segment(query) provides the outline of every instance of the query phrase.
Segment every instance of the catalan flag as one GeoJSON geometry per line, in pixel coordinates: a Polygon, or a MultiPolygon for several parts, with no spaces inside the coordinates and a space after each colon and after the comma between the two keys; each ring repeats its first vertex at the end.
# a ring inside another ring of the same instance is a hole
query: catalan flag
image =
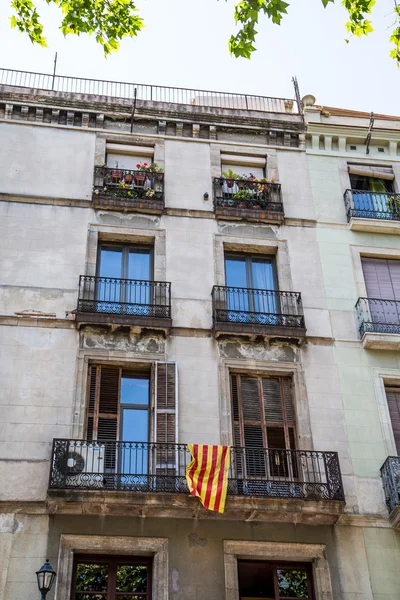
{"type": "Polygon", "coordinates": [[[224,512],[228,480],[228,474],[230,463],[230,448],[227,446],[188,444],[189,450],[192,456],[192,460],[186,469],[186,479],[189,487],[190,495],[199,497],[205,508],[220,513],[224,512]]]}

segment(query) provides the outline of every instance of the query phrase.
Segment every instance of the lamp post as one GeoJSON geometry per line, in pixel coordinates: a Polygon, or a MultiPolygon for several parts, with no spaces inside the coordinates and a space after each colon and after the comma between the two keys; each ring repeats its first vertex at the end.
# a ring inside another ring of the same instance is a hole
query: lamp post
{"type": "Polygon", "coordinates": [[[51,589],[53,584],[56,577],[56,572],[52,568],[47,558],[46,561],[39,571],[36,572],[38,587],[41,594],[41,600],[45,600],[47,594],[51,589]]]}

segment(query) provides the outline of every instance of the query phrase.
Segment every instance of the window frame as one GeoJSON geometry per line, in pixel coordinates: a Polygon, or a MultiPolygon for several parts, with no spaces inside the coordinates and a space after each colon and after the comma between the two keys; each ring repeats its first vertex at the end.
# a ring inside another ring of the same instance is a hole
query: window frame
{"type": "Polygon", "coordinates": [[[279,285],[277,269],[276,258],[274,254],[264,255],[266,254],[246,253],[240,252],[224,251],[224,268],[225,282],[227,282],[226,265],[226,260],[244,259],[246,271],[246,279],[247,287],[243,289],[254,289],[253,274],[252,264],[253,260],[261,262],[270,263],[272,267],[273,278],[274,282],[274,291],[279,291],[279,285]]]}
{"type": "Polygon", "coordinates": [[[296,570],[301,569],[307,571],[308,597],[306,600],[314,600],[315,598],[313,579],[312,563],[308,562],[286,562],[270,560],[259,558],[248,558],[242,559],[238,557],[237,561],[239,588],[239,598],[241,598],[240,591],[239,566],[242,563],[263,563],[272,567],[273,571],[274,592],[275,600],[292,600],[293,597],[283,596],[279,595],[278,589],[277,572],[279,570],[296,570]]]}
{"type": "Polygon", "coordinates": [[[97,597],[96,595],[106,596],[106,600],[117,600],[122,596],[139,596],[146,600],[151,600],[152,596],[153,560],[152,556],[109,555],[97,554],[92,554],[74,553],[73,561],[70,600],[79,600],[80,595],[76,596],[76,582],[77,568],[78,564],[86,562],[89,563],[104,563],[108,565],[108,588],[106,593],[89,593],[89,596],[97,597]],[[116,567],[121,563],[124,565],[146,565],[148,570],[147,573],[147,586],[146,595],[142,592],[134,592],[130,593],[122,592],[116,592],[115,588],[116,580],[116,567]],[[113,590],[110,586],[110,582],[115,585],[113,590]],[[110,578],[110,565],[112,566],[110,578]]]}
{"type": "Polygon", "coordinates": [[[129,253],[133,250],[149,250],[150,276],[149,281],[154,281],[154,246],[144,243],[145,244],[135,243],[116,242],[105,240],[99,240],[97,251],[96,264],[96,277],[100,277],[101,261],[101,250],[107,248],[116,249],[120,248],[122,251],[121,279],[131,279],[127,277],[129,265],[129,253]]]}

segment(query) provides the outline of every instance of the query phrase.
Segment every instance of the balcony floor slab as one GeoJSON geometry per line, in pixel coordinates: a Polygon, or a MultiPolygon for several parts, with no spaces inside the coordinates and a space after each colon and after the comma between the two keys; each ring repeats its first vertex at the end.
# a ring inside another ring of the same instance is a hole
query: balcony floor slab
{"type": "Polygon", "coordinates": [[[350,230],[371,233],[394,234],[400,234],[400,221],[381,219],[364,218],[356,217],[352,217],[349,222],[349,226],[350,230]]]}
{"type": "Polygon", "coordinates": [[[371,332],[365,332],[362,338],[362,342],[363,348],[367,349],[378,350],[387,350],[396,351],[400,350],[400,334],[394,334],[371,332]]]}
{"type": "Polygon", "coordinates": [[[225,512],[221,514],[204,509],[198,499],[187,495],[179,494],[107,491],[50,490],[48,494],[47,505],[50,514],[99,515],[164,518],[190,518],[228,520],[296,523],[315,525],[331,525],[336,523],[344,510],[345,503],[340,501],[322,501],[307,500],[228,496],[226,501],[225,512]]]}

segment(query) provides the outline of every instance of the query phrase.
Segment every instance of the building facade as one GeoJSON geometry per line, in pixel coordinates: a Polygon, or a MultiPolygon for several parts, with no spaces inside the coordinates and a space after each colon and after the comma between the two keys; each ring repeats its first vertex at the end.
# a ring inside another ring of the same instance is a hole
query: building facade
{"type": "Polygon", "coordinates": [[[58,576],[48,597],[63,600],[212,599],[217,600],[307,598],[316,600],[399,599],[396,571],[400,563],[400,537],[398,533],[399,471],[397,455],[400,375],[397,260],[400,256],[397,183],[400,179],[400,120],[376,116],[366,156],[369,115],[316,107],[307,96],[304,113],[293,100],[73,79],[2,70],[0,82],[1,338],[0,455],[0,598],[23,600],[37,593],[35,572],[48,557],[58,576]],[[188,492],[185,476],[190,444],[229,445],[231,461],[225,513],[208,512],[188,492]]]}

